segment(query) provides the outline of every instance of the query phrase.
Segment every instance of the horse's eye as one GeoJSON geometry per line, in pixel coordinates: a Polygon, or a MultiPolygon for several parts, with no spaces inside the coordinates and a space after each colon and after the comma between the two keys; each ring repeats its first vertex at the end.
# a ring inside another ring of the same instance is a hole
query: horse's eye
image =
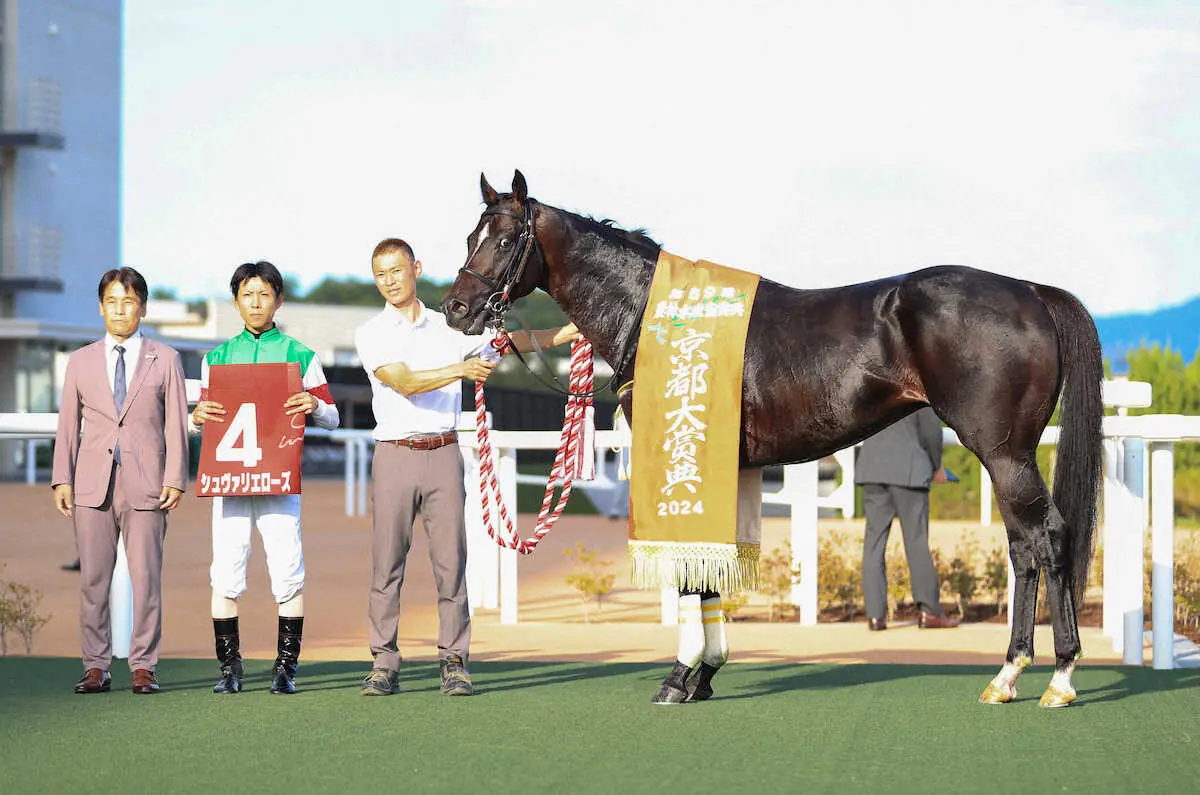
{"type": "Polygon", "coordinates": [[[507,238],[502,238],[499,242],[500,248],[507,248],[511,244],[511,240],[507,238]]]}

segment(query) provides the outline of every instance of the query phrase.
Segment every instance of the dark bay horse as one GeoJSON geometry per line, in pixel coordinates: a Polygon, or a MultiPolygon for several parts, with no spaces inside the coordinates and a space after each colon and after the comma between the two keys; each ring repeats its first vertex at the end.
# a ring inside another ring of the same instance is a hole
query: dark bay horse
{"type": "MultiPolygon", "coordinates": [[[[1042,706],[1066,706],[1076,698],[1070,678],[1081,651],[1076,615],[1091,559],[1101,465],[1102,359],[1094,321],[1080,302],[1064,290],[965,267],[940,266],[886,279],[831,289],[797,290],[762,278],[752,308],[745,347],[740,464],[744,468],[812,461],[860,441],[923,406],[931,407],[988,469],[1006,529],[1015,577],[1012,633],[1005,664],[979,700],[999,704],[1015,698],[1017,676],[1032,662],[1036,594],[1040,575],[1045,574],[1057,669],[1041,701],[1042,706]],[[1035,459],[1036,446],[1061,396],[1061,430],[1052,497],[1035,459]]],[[[481,177],[484,212],[468,240],[468,258],[441,306],[450,324],[460,330],[477,334],[503,314],[509,303],[539,287],[550,294],[616,372],[617,385],[631,380],[642,318],[660,246],[646,236],[529,199],[525,178],[517,171],[510,193],[499,194],[481,177]]],[[[631,393],[621,393],[622,405],[632,419],[631,393]]]]}

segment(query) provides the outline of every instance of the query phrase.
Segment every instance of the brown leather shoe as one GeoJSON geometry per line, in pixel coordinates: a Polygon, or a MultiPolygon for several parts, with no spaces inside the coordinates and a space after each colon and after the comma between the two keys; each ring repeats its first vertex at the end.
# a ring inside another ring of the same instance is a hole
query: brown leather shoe
{"type": "Polygon", "coordinates": [[[918,626],[923,629],[928,628],[953,628],[959,626],[960,620],[946,616],[934,614],[921,611],[918,617],[918,626]]]}
{"type": "Polygon", "coordinates": [[[868,618],[868,627],[869,631],[883,631],[887,629],[886,619],[882,618],[868,618]]]}
{"type": "Polygon", "coordinates": [[[137,669],[133,670],[132,692],[136,694],[152,694],[159,692],[159,685],[153,672],[147,669],[137,669]]]}
{"type": "Polygon", "coordinates": [[[91,694],[105,692],[109,692],[111,688],[111,677],[108,671],[104,671],[98,668],[89,668],[82,677],[75,685],[75,694],[91,694]]]}

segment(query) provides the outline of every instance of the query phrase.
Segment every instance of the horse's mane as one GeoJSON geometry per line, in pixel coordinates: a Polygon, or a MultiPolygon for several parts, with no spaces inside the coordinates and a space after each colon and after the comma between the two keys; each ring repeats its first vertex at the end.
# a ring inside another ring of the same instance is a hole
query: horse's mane
{"type": "Polygon", "coordinates": [[[609,235],[621,238],[640,246],[647,246],[661,249],[661,244],[649,236],[643,226],[629,230],[619,227],[614,220],[608,218],[598,219],[590,216],[578,216],[583,220],[590,222],[609,235]]]}

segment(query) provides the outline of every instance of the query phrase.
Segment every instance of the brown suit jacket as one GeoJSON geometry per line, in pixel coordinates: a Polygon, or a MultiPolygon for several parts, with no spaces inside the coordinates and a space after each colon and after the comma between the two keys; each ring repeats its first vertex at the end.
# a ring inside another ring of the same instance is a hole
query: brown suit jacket
{"type": "Polygon", "coordinates": [[[184,374],[179,353],[172,348],[142,336],[141,358],[136,364],[121,415],[117,415],[106,367],[104,340],[95,342],[71,354],[67,365],[57,429],[51,485],[72,484],[74,503],[87,507],[100,508],[106,499],[113,462],[113,448],[119,440],[124,489],[137,509],[157,509],[163,486],[185,490],[188,464],[187,411],[184,374]]]}

